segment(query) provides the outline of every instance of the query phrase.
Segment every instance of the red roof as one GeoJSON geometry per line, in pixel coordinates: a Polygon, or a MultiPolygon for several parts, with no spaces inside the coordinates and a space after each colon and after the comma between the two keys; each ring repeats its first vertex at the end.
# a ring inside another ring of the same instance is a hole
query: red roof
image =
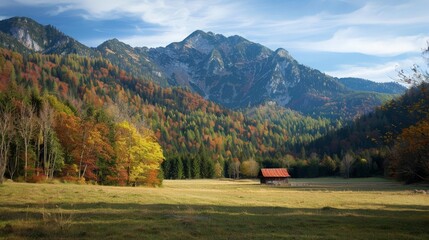
{"type": "Polygon", "coordinates": [[[290,177],[289,173],[288,173],[287,169],[283,168],[267,168],[265,169],[261,169],[262,176],[265,177],[290,177]]]}

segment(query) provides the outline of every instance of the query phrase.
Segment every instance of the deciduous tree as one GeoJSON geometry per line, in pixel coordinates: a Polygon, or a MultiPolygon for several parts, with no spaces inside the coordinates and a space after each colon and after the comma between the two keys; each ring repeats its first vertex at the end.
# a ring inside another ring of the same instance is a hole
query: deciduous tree
{"type": "Polygon", "coordinates": [[[341,164],[341,171],[343,175],[345,178],[349,178],[350,176],[352,166],[355,161],[355,158],[351,152],[347,152],[342,159],[341,164]]]}
{"type": "Polygon", "coordinates": [[[31,141],[34,134],[36,119],[37,117],[35,113],[35,108],[29,104],[26,104],[23,100],[20,105],[20,114],[17,120],[17,130],[19,134],[22,139],[24,146],[24,180],[27,180],[28,170],[28,152],[30,145],[30,141],[31,141]]]}
{"type": "Polygon", "coordinates": [[[6,169],[8,161],[10,146],[11,140],[12,142],[14,132],[13,117],[12,110],[10,106],[0,106],[0,183],[4,183],[4,176],[6,169]]]}

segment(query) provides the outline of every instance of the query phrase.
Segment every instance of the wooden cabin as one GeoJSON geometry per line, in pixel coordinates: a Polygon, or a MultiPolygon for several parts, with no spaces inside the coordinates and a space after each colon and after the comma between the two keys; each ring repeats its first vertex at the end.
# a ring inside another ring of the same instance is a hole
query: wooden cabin
{"type": "Polygon", "coordinates": [[[276,185],[287,184],[288,182],[288,178],[290,178],[291,177],[288,172],[286,168],[263,168],[262,170],[261,168],[259,175],[261,184],[271,184],[276,185]]]}

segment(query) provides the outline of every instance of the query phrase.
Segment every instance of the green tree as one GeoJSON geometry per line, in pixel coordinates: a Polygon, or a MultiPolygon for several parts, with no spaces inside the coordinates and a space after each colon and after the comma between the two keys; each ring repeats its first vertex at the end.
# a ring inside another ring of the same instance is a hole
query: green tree
{"type": "Polygon", "coordinates": [[[192,177],[193,179],[197,179],[201,178],[200,162],[199,161],[195,156],[192,156],[191,160],[192,168],[192,177]]]}

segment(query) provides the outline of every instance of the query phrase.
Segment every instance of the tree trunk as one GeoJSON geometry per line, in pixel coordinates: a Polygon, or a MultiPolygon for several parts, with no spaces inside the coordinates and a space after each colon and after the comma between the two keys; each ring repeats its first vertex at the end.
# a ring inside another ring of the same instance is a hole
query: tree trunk
{"type": "Polygon", "coordinates": [[[13,127],[12,116],[11,112],[7,111],[1,111],[0,114],[0,183],[4,183],[4,175],[6,170],[8,158],[9,150],[13,132],[13,127]]]}
{"type": "MultiPolygon", "coordinates": [[[[81,171],[83,164],[84,153],[86,148],[86,139],[88,134],[88,130],[87,127],[84,126],[83,129],[82,141],[81,148],[82,148],[79,161],[79,170],[78,175],[79,179],[85,175],[85,171],[84,170],[82,175],[81,172],[81,171]]],[[[85,165],[85,169],[86,171],[86,167],[85,165]]]]}
{"type": "Polygon", "coordinates": [[[48,157],[47,153],[48,149],[47,138],[48,138],[47,129],[44,130],[43,142],[44,146],[43,147],[43,165],[45,174],[47,177],[47,170],[49,166],[47,157],[48,157]]]}
{"type": "Polygon", "coordinates": [[[41,149],[40,145],[41,145],[40,139],[42,134],[42,129],[40,129],[38,138],[37,139],[37,155],[36,160],[34,165],[35,165],[36,176],[39,176],[39,167],[40,157],[41,149]]]}
{"type": "Polygon", "coordinates": [[[28,143],[26,139],[24,139],[24,181],[28,180],[27,179],[28,171],[27,173],[28,167],[28,143]]]}

